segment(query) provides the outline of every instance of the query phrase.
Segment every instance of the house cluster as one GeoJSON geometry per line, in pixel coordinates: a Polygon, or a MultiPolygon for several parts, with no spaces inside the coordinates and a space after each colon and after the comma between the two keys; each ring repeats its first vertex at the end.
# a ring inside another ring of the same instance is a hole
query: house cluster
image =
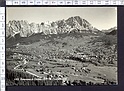
{"type": "Polygon", "coordinates": [[[114,63],[112,62],[117,61],[117,55],[114,53],[108,54],[110,55],[104,54],[100,54],[96,55],[92,53],[91,54],[80,52],[78,53],[74,52],[76,53],[71,53],[72,57],[71,58],[75,59],[76,61],[76,59],[81,61],[84,62],[88,62],[97,61],[95,62],[105,61],[107,63],[114,63]]]}

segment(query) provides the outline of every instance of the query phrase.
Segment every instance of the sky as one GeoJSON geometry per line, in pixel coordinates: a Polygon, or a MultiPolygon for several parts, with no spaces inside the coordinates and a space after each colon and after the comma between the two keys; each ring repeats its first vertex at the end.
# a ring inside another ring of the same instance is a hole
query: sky
{"type": "Polygon", "coordinates": [[[6,20],[7,22],[11,20],[26,20],[30,23],[35,22],[35,23],[39,23],[40,24],[42,22],[51,21],[55,21],[65,19],[69,19],[67,18],[75,16],[79,16],[83,19],[85,19],[90,23],[91,23],[92,26],[96,27],[96,28],[101,30],[103,29],[107,29],[117,26],[117,8],[115,7],[7,7],[6,14],[6,20]]]}

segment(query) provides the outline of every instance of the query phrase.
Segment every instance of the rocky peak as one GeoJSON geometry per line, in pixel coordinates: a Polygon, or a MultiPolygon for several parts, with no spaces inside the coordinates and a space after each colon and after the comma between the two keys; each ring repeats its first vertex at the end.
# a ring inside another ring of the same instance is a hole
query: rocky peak
{"type": "Polygon", "coordinates": [[[79,16],[73,16],[75,17],[71,17],[66,20],[63,19],[61,20],[51,22],[47,21],[48,22],[42,22],[39,24],[33,23],[29,24],[28,21],[23,20],[19,21],[18,20],[16,21],[17,20],[10,21],[8,22],[6,30],[7,34],[6,32],[6,37],[11,36],[15,36],[16,34],[20,34],[21,37],[27,37],[33,35],[31,34],[42,33],[46,35],[49,34],[53,34],[68,33],[72,31],[77,31],[77,30],[81,32],[85,30],[88,32],[92,32],[90,31],[95,29],[96,30],[87,20],[83,19],[79,16]]]}

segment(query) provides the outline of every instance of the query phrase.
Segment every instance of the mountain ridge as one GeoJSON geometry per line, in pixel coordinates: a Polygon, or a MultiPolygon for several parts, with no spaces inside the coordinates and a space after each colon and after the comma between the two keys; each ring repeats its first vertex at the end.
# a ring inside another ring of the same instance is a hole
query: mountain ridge
{"type": "Polygon", "coordinates": [[[107,35],[116,35],[117,33],[117,27],[115,27],[117,26],[113,27],[107,30],[102,30],[102,32],[103,32],[107,35]]]}
{"type": "Polygon", "coordinates": [[[69,33],[73,31],[74,32],[85,32],[89,33],[93,32],[94,33],[99,31],[99,30],[92,26],[87,20],[83,19],[79,16],[76,16],[72,17],[67,18],[69,19],[64,20],[64,19],[51,22],[41,22],[40,24],[32,23],[28,23],[28,21],[24,20],[13,20],[8,22],[8,24],[6,24],[7,28],[6,29],[6,37],[12,36],[13,38],[16,34],[20,34],[21,37],[28,37],[32,35],[33,34],[39,33],[43,33],[44,35],[53,34],[69,33]]]}

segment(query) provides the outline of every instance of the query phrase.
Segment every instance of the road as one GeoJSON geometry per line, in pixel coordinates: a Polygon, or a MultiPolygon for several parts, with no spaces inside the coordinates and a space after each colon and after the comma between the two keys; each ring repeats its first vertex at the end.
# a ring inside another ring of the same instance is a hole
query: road
{"type": "MultiPolygon", "coordinates": [[[[13,70],[19,70],[23,71],[23,69],[19,69],[17,68],[23,65],[28,63],[27,60],[26,62],[19,64],[13,68],[15,69],[13,70]]],[[[41,77],[31,72],[26,70],[25,72],[36,77],[41,78],[41,77]]]]}

